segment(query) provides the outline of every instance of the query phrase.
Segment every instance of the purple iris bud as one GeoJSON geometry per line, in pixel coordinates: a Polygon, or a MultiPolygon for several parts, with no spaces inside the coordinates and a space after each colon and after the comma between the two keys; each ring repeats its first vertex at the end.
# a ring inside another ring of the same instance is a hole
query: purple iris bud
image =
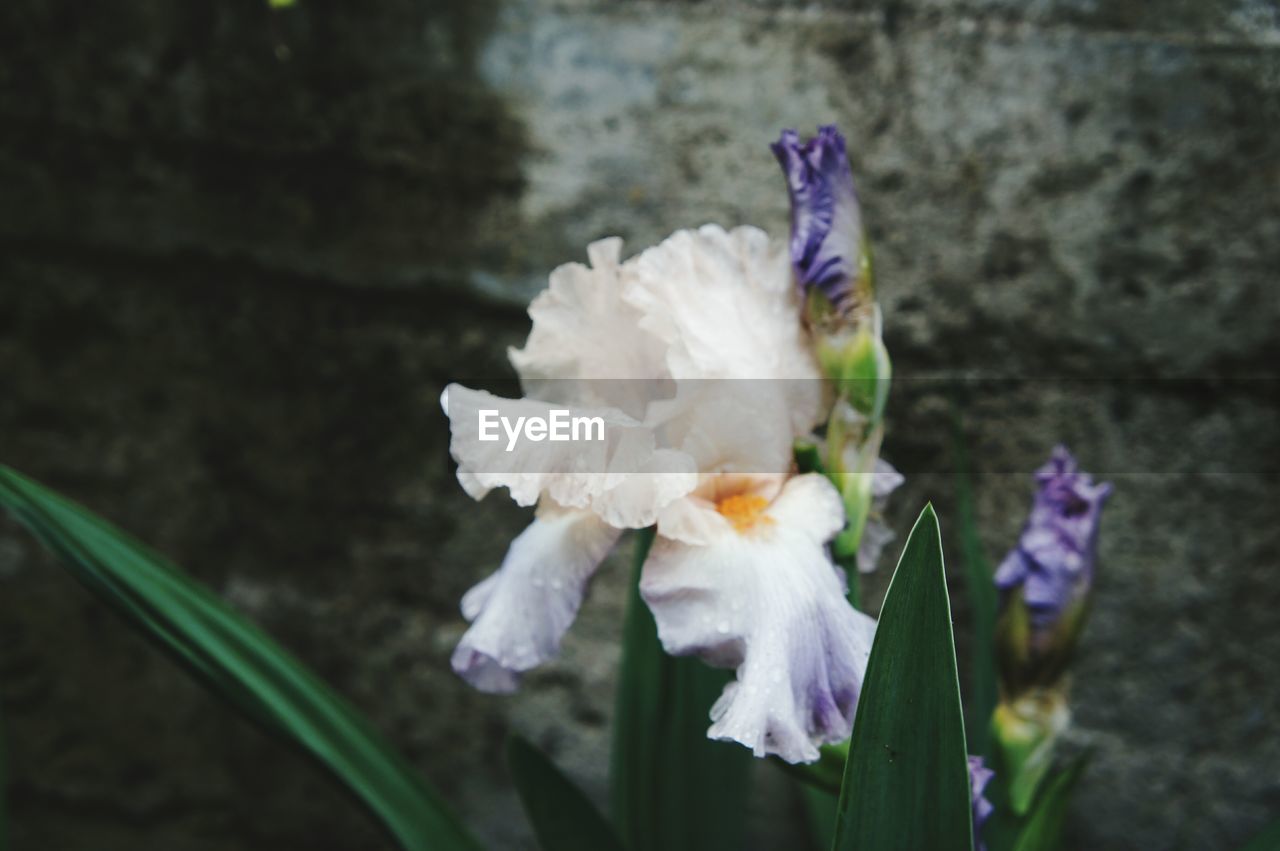
{"type": "Polygon", "coordinates": [[[819,127],[818,135],[802,143],[796,130],[785,130],[771,148],[784,172],[790,193],[792,222],[790,245],[791,259],[798,283],[804,293],[821,292],[841,316],[870,301],[869,278],[863,271],[865,249],[861,217],[844,138],[833,125],[819,127]],[[867,298],[860,298],[861,289],[867,298]]]}
{"type": "Polygon", "coordinates": [[[972,820],[973,826],[975,851],[985,851],[985,846],[980,837],[983,826],[994,810],[993,804],[984,797],[984,790],[994,776],[994,772],[985,766],[983,758],[979,756],[967,756],[973,812],[972,820]]]}
{"type": "Polygon", "coordinates": [[[1100,513],[1112,490],[1110,483],[1094,484],[1090,475],[1079,471],[1076,461],[1064,446],[1054,448],[1049,461],[1035,473],[1038,486],[1031,513],[1017,544],[996,571],[995,583],[1005,593],[1020,587],[1033,630],[1042,631],[1052,627],[1067,607],[1086,596],[1092,583],[1100,513]]]}

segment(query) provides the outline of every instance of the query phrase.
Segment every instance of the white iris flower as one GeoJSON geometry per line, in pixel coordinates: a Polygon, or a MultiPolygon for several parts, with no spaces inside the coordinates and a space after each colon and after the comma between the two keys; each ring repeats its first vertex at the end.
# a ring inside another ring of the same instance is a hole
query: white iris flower
{"type": "Polygon", "coordinates": [[[710,738],[740,741],[758,756],[773,754],[793,763],[818,759],[818,745],[848,738],[874,631],[874,621],[847,604],[844,574],[833,565],[826,546],[846,522],[841,497],[825,476],[795,474],[792,459],[794,439],[809,436],[824,414],[824,390],[792,277],[787,247],[754,228],[707,227],[677,234],[623,263],[620,239],[606,239],[589,246],[590,267],[571,263],[557,269],[529,309],[534,325],[524,348],[509,353],[527,396],[509,401],[453,384],[445,391],[459,481],[474,499],[503,486],[517,503],[537,507],[534,521],[512,544],[499,569],[465,595],[461,609],[471,625],[453,654],[453,668],[480,690],[514,691],[520,674],[555,656],[593,574],[625,529],[656,525],[658,536],[643,568],[640,590],[657,623],[661,643],[672,655],[694,655],[738,674],[711,710],[710,738]],[[478,410],[495,406],[532,415],[567,407],[603,419],[608,439],[597,444],[528,442],[515,446],[476,439],[478,410]],[[652,393],[654,382],[664,383],[670,393],[652,393]]]}

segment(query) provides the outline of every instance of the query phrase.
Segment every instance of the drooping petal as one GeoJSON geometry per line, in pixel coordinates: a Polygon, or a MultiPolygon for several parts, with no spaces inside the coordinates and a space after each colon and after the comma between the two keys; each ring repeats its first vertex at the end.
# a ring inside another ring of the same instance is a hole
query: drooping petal
{"type": "Polygon", "coordinates": [[[713,707],[709,738],[739,741],[759,756],[773,753],[792,763],[818,759],[818,745],[842,740],[849,735],[874,631],[874,622],[847,604],[843,580],[827,556],[825,545],[843,525],[843,507],[836,489],[821,475],[793,477],[754,525],[744,529],[731,528],[705,545],[694,546],[659,537],[644,566],[640,589],[656,620],[662,645],[673,655],[697,655],[713,665],[736,668],[737,676],[713,707]]]}
{"type": "Polygon", "coordinates": [[[797,283],[803,291],[818,290],[842,315],[859,306],[859,288],[864,247],[861,216],[844,139],[835,126],[822,126],[815,137],[803,142],[794,130],[785,130],[772,149],[785,175],[790,195],[792,224],[790,252],[797,283]]]}
{"type": "Polygon", "coordinates": [[[458,464],[458,480],[472,497],[479,500],[493,488],[506,487],[517,505],[534,505],[545,495],[564,507],[592,510],[605,521],[621,528],[641,528],[653,524],[663,507],[697,487],[695,460],[682,452],[656,448],[654,430],[613,408],[566,408],[536,399],[507,399],[454,384],[447,387],[442,402],[451,424],[450,453],[458,464]],[[522,417],[549,420],[555,411],[564,412],[564,418],[599,418],[603,424],[603,439],[553,441],[511,437],[507,426],[516,427],[522,417]],[[485,436],[498,439],[482,439],[481,414],[487,411],[485,436]]]}
{"type": "Polygon", "coordinates": [[[467,592],[462,601],[462,614],[472,623],[452,655],[452,669],[475,687],[486,692],[509,693],[517,688],[520,674],[556,656],[561,639],[576,616],[591,576],[622,533],[589,512],[566,509],[544,502],[533,523],[513,541],[499,569],[467,592]]]}

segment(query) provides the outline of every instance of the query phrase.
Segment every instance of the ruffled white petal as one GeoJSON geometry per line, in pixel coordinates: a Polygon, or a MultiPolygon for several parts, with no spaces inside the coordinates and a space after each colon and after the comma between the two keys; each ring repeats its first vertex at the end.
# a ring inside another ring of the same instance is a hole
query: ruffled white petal
{"type": "Polygon", "coordinates": [[[809,433],[821,414],[822,390],[819,371],[803,324],[797,295],[791,283],[790,263],[785,244],[771,242],[763,231],[743,226],[728,232],[716,225],[707,225],[696,231],[682,230],[623,265],[624,300],[642,313],[641,327],[664,343],[667,368],[676,379],[746,379],[777,382],[781,409],[791,417],[793,436],[809,433]]]}
{"type": "Polygon", "coordinates": [[[714,665],[737,668],[737,679],[727,687],[712,710],[711,738],[737,740],[758,755],[775,754],[792,763],[818,759],[818,744],[840,741],[849,735],[874,631],[874,622],[848,605],[841,576],[830,562],[824,545],[843,526],[843,509],[837,490],[822,476],[808,475],[791,479],[767,510],[767,519],[742,533],[731,529],[704,546],[693,546],[659,537],[642,573],[641,593],[654,614],[663,646],[674,655],[697,655],[714,665]]]}
{"type": "Polygon", "coordinates": [[[474,587],[462,598],[462,613],[472,623],[452,655],[452,669],[479,690],[506,693],[517,689],[520,674],[556,656],[561,639],[576,615],[592,575],[622,533],[591,513],[544,504],[533,523],[513,541],[499,570],[474,587]]]}
{"type": "Polygon", "coordinates": [[[675,398],[657,402],[650,407],[649,420],[661,436],[662,442],[692,457],[699,471],[705,474],[727,473],[756,475],[785,474],[793,464],[793,444],[796,434],[791,405],[795,389],[791,380],[724,380],[680,380],[675,398]]]}
{"type": "Polygon", "coordinates": [[[662,341],[641,328],[641,313],[623,300],[620,257],[622,240],[615,237],[598,241],[588,246],[589,267],[576,263],[563,264],[551,273],[548,288],[534,299],[529,309],[533,327],[523,349],[509,349],[509,357],[521,378],[526,394],[548,401],[578,405],[616,407],[637,418],[643,418],[645,403],[656,391],[648,382],[669,378],[662,341]]]}
{"type": "Polygon", "coordinates": [[[513,500],[521,505],[534,505],[544,494],[562,506],[591,510],[607,523],[624,528],[641,528],[653,524],[662,508],[697,487],[696,464],[687,454],[668,449],[657,449],[652,429],[613,408],[566,408],[536,399],[511,400],[452,384],[446,390],[446,411],[451,423],[450,452],[459,466],[458,479],[470,496],[478,500],[494,488],[507,487],[513,500]],[[514,425],[519,417],[550,418],[552,410],[568,410],[571,417],[598,417],[604,422],[604,440],[532,441],[521,437],[512,445],[504,426],[497,429],[498,440],[480,440],[480,410],[494,410],[514,425]]]}

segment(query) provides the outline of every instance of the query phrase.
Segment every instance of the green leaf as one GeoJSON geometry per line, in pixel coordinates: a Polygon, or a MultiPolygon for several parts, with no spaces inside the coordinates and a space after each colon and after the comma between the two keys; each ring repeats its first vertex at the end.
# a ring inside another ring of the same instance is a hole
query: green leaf
{"type": "Polygon", "coordinates": [[[875,851],[908,848],[965,851],[972,849],[971,806],[963,719],[939,527],[932,506],[926,506],[908,539],[884,600],[859,703],[838,807],[834,848],[838,851],[875,851]]]}
{"type": "Polygon", "coordinates": [[[552,761],[525,739],[513,735],[507,741],[507,756],[512,778],[543,851],[621,851],[622,845],[611,826],[575,784],[562,774],[552,761]]]}
{"type": "Polygon", "coordinates": [[[0,465],[0,504],[53,551],[80,582],[211,689],[267,730],[303,750],[349,789],[406,849],[477,849],[478,845],[409,764],[386,744],[371,725],[325,684],[265,634],[157,554],[84,509],[6,467],[0,465]]]}
{"type": "Polygon", "coordinates": [[[1061,846],[1063,828],[1072,793],[1087,765],[1088,757],[1079,757],[1069,767],[1055,775],[1038,798],[1013,847],[1013,851],[1054,851],[1061,846]]]}
{"type": "Polygon", "coordinates": [[[956,418],[954,451],[957,474],[957,503],[962,559],[965,567],[966,589],[972,615],[971,693],[968,708],[967,734],[972,752],[990,757],[990,723],[998,697],[994,639],[998,605],[998,596],[992,569],[985,557],[977,526],[971,470],[965,437],[957,413],[956,418]]]}
{"type": "Polygon", "coordinates": [[[1280,818],[1265,827],[1248,842],[1240,851],[1277,851],[1280,847],[1280,818]]]}
{"type": "Polygon", "coordinates": [[[611,764],[611,808],[620,833],[630,851],[692,851],[696,849],[738,851],[746,844],[744,811],[747,779],[753,757],[738,744],[708,741],[709,710],[731,675],[712,669],[695,659],[667,657],[658,640],[655,622],[639,595],[638,586],[642,565],[655,536],[652,528],[637,534],[634,571],[623,630],[623,652],[617,696],[611,764]]]}

